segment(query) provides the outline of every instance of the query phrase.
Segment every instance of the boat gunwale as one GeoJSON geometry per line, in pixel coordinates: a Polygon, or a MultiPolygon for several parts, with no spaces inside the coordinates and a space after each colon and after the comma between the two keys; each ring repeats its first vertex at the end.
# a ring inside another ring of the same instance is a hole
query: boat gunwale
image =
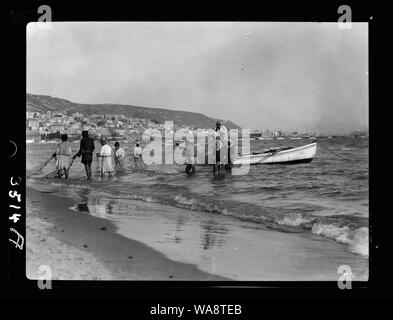
{"type": "Polygon", "coordinates": [[[316,148],[317,144],[316,142],[309,144],[299,147],[289,149],[275,152],[270,152],[255,154],[247,154],[241,155],[234,159],[236,160],[240,158],[247,157],[252,158],[270,155],[282,154],[284,153],[291,152],[299,150],[306,148],[316,148]]]}

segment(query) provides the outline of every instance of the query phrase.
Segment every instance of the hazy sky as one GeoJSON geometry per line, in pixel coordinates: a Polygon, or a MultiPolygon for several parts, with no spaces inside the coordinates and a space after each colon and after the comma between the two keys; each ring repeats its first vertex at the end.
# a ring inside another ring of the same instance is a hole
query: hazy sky
{"type": "Polygon", "coordinates": [[[118,103],[199,112],[214,118],[230,119],[244,128],[264,128],[290,130],[347,131],[368,127],[368,27],[366,23],[352,23],[352,30],[340,30],[336,23],[267,23],[254,22],[168,23],[164,22],[144,23],[72,23],[54,22],[51,30],[39,29],[36,23],[30,23],[27,28],[27,92],[35,94],[45,94],[81,103],[118,103]]]}

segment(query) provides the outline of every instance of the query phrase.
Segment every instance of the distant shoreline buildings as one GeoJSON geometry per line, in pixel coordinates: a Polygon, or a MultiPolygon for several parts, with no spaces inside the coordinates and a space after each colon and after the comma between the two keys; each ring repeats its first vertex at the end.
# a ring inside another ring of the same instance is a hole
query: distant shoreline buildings
{"type": "MultiPolygon", "coordinates": [[[[50,140],[56,140],[60,139],[60,135],[64,133],[68,134],[70,141],[80,140],[82,128],[88,125],[90,134],[94,137],[104,137],[114,140],[125,140],[130,137],[140,138],[145,130],[150,129],[156,129],[164,134],[166,130],[165,124],[150,119],[140,118],[133,118],[122,115],[114,114],[97,114],[85,115],[79,112],[68,114],[67,111],[52,111],[42,112],[26,111],[26,142],[29,143],[50,140]]],[[[270,140],[287,138],[292,139],[319,138],[329,137],[330,136],[322,133],[304,133],[296,131],[291,132],[287,132],[280,130],[274,130],[267,129],[263,130],[252,130],[250,136],[253,139],[266,139],[270,140]]],[[[368,131],[355,131],[350,133],[333,135],[335,136],[354,137],[368,137],[368,131]]],[[[198,129],[185,126],[178,126],[174,124],[173,130],[183,129],[190,130],[198,129]]]]}
{"type": "Polygon", "coordinates": [[[343,132],[333,134],[329,134],[318,132],[311,132],[289,131],[290,132],[280,130],[260,129],[252,130],[250,134],[251,138],[262,139],[283,139],[287,138],[292,139],[316,138],[349,137],[368,137],[369,135],[368,130],[361,130],[343,133],[343,132]]]}
{"type": "MultiPolygon", "coordinates": [[[[143,133],[147,130],[157,130],[164,135],[168,130],[163,123],[151,119],[127,117],[123,115],[113,114],[95,114],[87,115],[77,112],[69,114],[65,111],[61,112],[55,111],[40,112],[26,111],[26,142],[31,143],[49,140],[59,140],[61,134],[67,134],[70,141],[78,141],[81,137],[81,132],[83,127],[88,126],[90,135],[94,138],[105,137],[110,140],[126,140],[131,137],[135,139],[141,139],[143,133]]],[[[176,131],[180,129],[189,130],[195,130],[196,128],[183,125],[181,126],[174,124],[172,130],[176,131]]]]}
{"type": "Polygon", "coordinates": [[[87,116],[81,113],[77,112],[68,115],[66,111],[60,112],[56,112],[48,111],[44,113],[38,112],[26,111],[26,140],[34,140],[34,142],[41,140],[59,139],[60,134],[66,133],[71,141],[80,139],[82,129],[85,125],[89,127],[89,131],[92,136],[99,137],[103,136],[116,139],[120,139],[132,134],[141,135],[147,129],[157,129],[161,131],[165,129],[164,124],[155,122],[149,119],[133,118],[128,118],[123,115],[111,114],[93,114],[87,116]]]}

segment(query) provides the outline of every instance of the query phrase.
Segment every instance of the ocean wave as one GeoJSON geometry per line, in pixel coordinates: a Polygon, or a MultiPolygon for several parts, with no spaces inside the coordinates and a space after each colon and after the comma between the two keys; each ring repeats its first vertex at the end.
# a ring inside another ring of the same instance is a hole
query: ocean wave
{"type": "Polygon", "coordinates": [[[73,188],[73,192],[78,193],[75,189],[86,188],[94,191],[96,196],[113,195],[117,198],[140,200],[146,202],[172,206],[193,211],[230,216],[242,221],[254,223],[261,227],[266,227],[273,230],[288,232],[309,232],[338,242],[348,246],[349,251],[367,258],[369,253],[368,242],[368,219],[344,215],[326,216],[322,217],[311,214],[319,208],[312,207],[307,211],[306,205],[271,207],[265,206],[261,207],[250,203],[245,203],[229,199],[225,201],[219,201],[215,198],[186,191],[180,187],[167,185],[163,187],[164,185],[131,187],[123,186],[123,189],[112,190],[107,184],[95,183],[87,183],[83,181],[61,181],[51,182],[43,181],[42,188],[47,190],[50,185],[57,187],[66,185],[73,188]]]}
{"type": "Polygon", "coordinates": [[[361,227],[356,229],[352,229],[347,226],[338,226],[334,224],[315,223],[312,228],[312,232],[317,235],[320,235],[334,240],[341,243],[349,245],[349,250],[354,253],[361,255],[368,258],[369,252],[369,231],[368,227],[361,227]]]}
{"type": "Polygon", "coordinates": [[[204,211],[212,213],[219,213],[225,215],[229,215],[243,221],[247,221],[262,224],[266,227],[280,231],[293,232],[299,232],[308,230],[317,235],[334,240],[340,243],[348,245],[348,249],[353,253],[366,257],[369,255],[369,229],[365,226],[360,226],[366,222],[359,222],[356,217],[350,217],[341,215],[326,217],[320,217],[310,214],[298,213],[284,214],[279,217],[274,217],[280,213],[276,212],[263,212],[246,215],[240,215],[235,211],[215,205],[205,204],[202,202],[182,196],[176,195],[175,200],[179,207],[186,208],[192,210],[204,211]],[[278,227],[283,226],[283,228],[278,227]]]}
{"type": "Polygon", "coordinates": [[[293,227],[305,227],[317,219],[317,217],[311,216],[307,216],[297,213],[299,214],[285,215],[283,218],[275,220],[275,222],[281,225],[283,225],[293,227]]]}
{"type": "Polygon", "coordinates": [[[176,195],[174,198],[175,201],[180,204],[191,205],[195,204],[196,200],[194,199],[189,199],[180,195],[176,195]]]}

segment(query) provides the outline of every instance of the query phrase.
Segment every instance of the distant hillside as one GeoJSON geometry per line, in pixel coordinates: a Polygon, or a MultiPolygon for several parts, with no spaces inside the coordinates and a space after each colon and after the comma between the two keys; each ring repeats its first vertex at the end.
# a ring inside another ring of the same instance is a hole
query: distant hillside
{"type": "MultiPolygon", "coordinates": [[[[26,93],[26,107],[27,111],[37,111],[41,112],[52,111],[67,111],[68,113],[79,112],[86,115],[95,114],[116,114],[136,118],[143,118],[152,120],[163,123],[163,122],[172,120],[174,124],[200,128],[213,128],[217,120],[206,116],[202,114],[193,112],[169,110],[167,109],[153,108],[129,105],[109,104],[84,104],[74,103],[67,100],[44,95],[37,95],[26,93]]],[[[222,123],[229,129],[236,128],[240,129],[240,127],[230,121],[224,121],[220,119],[222,123]]]]}

